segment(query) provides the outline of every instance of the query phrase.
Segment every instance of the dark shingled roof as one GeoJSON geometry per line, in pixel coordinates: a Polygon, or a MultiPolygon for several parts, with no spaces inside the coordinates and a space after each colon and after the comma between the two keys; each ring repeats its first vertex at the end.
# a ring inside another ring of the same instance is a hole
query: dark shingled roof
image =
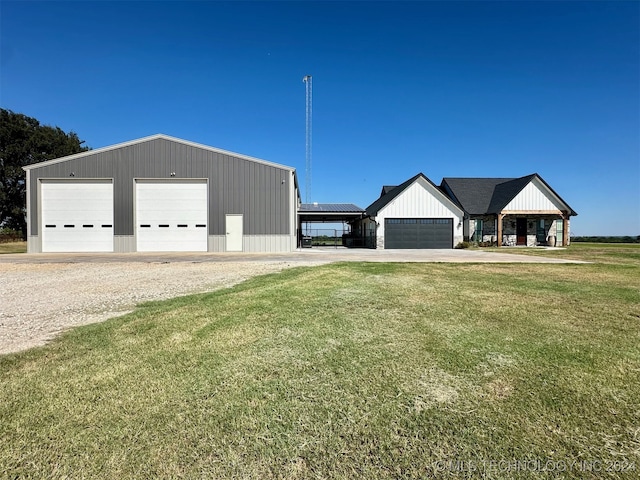
{"type": "Polygon", "coordinates": [[[578,215],[539,175],[534,173],[523,177],[515,178],[444,178],[440,188],[448,194],[464,209],[467,214],[472,215],[497,214],[502,211],[506,205],[522,191],[534,178],[538,178],[567,208],[572,216],[578,215]]]}
{"type": "Polygon", "coordinates": [[[298,210],[299,212],[316,213],[361,213],[365,211],[357,206],[353,204],[348,203],[340,204],[331,204],[313,203],[311,204],[301,204],[298,210]]]}

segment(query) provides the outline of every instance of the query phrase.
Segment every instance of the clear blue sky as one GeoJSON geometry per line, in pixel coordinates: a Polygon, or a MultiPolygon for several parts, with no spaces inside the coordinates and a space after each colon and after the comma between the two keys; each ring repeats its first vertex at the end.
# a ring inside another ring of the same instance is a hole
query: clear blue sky
{"type": "Polygon", "coordinates": [[[313,75],[313,139],[312,200],[320,202],[350,202],[365,207],[377,198],[382,185],[398,184],[421,171],[438,185],[443,177],[517,177],[537,172],[580,214],[571,221],[573,235],[639,235],[640,231],[640,2],[634,2],[281,2],[16,2],[1,0],[0,106],[76,133],[93,149],[158,133],[162,133],[296,167],[305,199],[305,87],[301,77],[313,75]]]}

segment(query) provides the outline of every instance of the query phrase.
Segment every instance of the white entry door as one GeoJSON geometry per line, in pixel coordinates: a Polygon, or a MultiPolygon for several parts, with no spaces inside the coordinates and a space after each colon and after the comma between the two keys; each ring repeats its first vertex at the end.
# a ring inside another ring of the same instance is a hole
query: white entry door
{"type": "Polygon", "coordinates": [[[226,214],[226,251],[233,252],[243,251],[243,214],[226,214]]]}
{"type": "Polygon", "coordinates": [[[42,252],[112,252],[114,245],[114,212],[113,185],[111,181],[71,180],[61,181],[42,181],[41,186],[41,228],[42,252]]]}
{"type": "Polygon", "coordinates": [[[137,251],[207,251],[208,238],[207,219],[207,181],[157,181],[137,180],[136,185],[136,235],[137,251]]]}

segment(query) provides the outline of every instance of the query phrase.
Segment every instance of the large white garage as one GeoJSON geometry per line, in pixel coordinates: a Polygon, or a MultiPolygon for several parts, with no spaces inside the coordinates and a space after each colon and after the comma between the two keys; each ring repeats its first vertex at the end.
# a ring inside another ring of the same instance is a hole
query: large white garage
{"type": "Polygon", "coordinates": [[[297,247],[297,207],[300,201],[295,168],[159,134],[148,137],[35,164],[25,167],[27,194],[27,235],[29,252],[147,252],[151,251],[214,252],[289,252],[297,247]]]}
{"type": "Polygon", "coordinates": [[[40,188],[40,195],[42,207],[42,252],[112,252],[114,248],[113,221],[114,210],[113,193],[113,185],[111,181],[91,181],[87,180],[77,181],[51,181],[42,181],[40,188]]]}
{"type": "Polygon", "coordinates": [[[137,180],[136,185],[136,231],[137,251],[145,252],[152,251],[207,251],[207,180],[177,181],[137,180]]]}

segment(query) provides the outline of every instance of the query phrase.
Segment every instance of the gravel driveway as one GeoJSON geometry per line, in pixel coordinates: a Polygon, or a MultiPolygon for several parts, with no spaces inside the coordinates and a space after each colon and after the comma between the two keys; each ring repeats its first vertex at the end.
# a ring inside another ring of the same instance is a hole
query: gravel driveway
{"type": "Polygon", "coordinates": [[[0,354],[15,352],[43,344],[62,331],[72,327],[104,320],[130,311],[139,303],[152,300],[166,299],[186,294],[210,291],[234,285],[253,276],[279,271],[290,266],[300,266],[300,262],[294,264],[284,261],[245,261],[241,262],[218,262],[196,263],[192,262],[116,263],[0,263],[0,354]]]}
{"type": "Polygon", "coordinates": [[[152,300],[166,299],[186,294],[204,292],[231,286],[253,276],[280,271],[291,266],[318,265],[337,261],[418,262],[565,263],[580,263],[560,259],[518,255],[506,253],[460,250],[378,250],[356,249],[318,249],[314,248],[283,254],[67,254],[1,255],[0,260],[0,354],[15,352],[45,343],[59,333],[72,327],[104,320],[133,310],[136,304],[152,300]]]}

